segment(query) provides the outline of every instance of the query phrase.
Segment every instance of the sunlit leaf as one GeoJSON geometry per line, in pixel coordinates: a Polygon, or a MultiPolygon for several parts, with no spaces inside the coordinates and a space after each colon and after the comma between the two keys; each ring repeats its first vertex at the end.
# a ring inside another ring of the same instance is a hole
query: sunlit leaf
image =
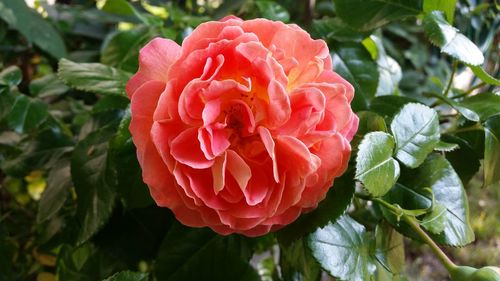
{"type": "Polygon", "coordinates": [[[395,145],[394,138],[389,134],[382,132],[373,132],[366,135],[359,146],[356,161],[356,179],[360,180],[371,195],[376,197],[383,196],[396,182],[399,177],[400,170],[399,163],[392,157],[395,145]]]}
{"type": "Polygon", "coordinates": [[[324,227],[317,230],[308,236],[308,245],[311,250],[313,255],[323,269],[333,276],[341,279],[341,280],[360,281],[370,280],[370,277],[374,272],[376,268],[374,259],[370,254],[370,240],[364,226],[356,222],[348,216],[342,216],[334,223],[330,223],[324,227]]]}
{"type": "Polygon", "coordinates": [[[447,21],[451,24],[453,24],[454,18],[455,9],[457,4],[457,0],[424,0],[423,3],[423,11],[427,13],[435,10],[439,10],[443,12],[446,16],[447,21]]]}
{"type": "Polygon", "coordinates": [[[112,67],[97,63],[76,63],[62,58],[59,63],[58,76],[68,85],[79,90],[100,94],[125,94],[125,86],[131,75],[129,73],[116,69],[112,67]]]}
{"type": "Polygon", "coordinates": [[[417,167],[424,161],[427,156],[434,148],[439,141],[440,134],[439,129],[438,115],[434,110],[421,104],[411,103],[404,106],[398,114],[394,118],[391,124],[391,130],[394,136],[396,143],[395,157],[407,166],[413,168],[417,167]]]}
{"type": "Polygon", "coordinates": [[[475,66],[481,65],[484,61],[484,57],[480,49],[470,40],[447,22],[442,12],[438,11],[434,11],[425,15],[423,23],[424,23],[424,30],[432,43],[441,48],[441,51],[467,64],[475,66]]]}
{"type": "Polygon", "coordinates": [[[444,231],[447,217],[446,216],[447,208],[443,205],[439,203],[437,203],[433,206],[433,210],[429,213],[425,215],[425,216],[420,223],[425,229],[435,234],[438,234],[444,231]]]}
{"type": "Polygon", "coordinates": [[[435,241],[441,244],[456,246],[464,246],[474,240],[474,233],[470,224],[468,203],[467,198],[462,182],[448,161],[441,155],[433,154],[410,176],[404,181],[406,185],[411,187],[416,191],[422,193],[423,189],[429,187],[432,189],[435,200],[438,204],[446,207],[446,213],[445,218],[439,218],[445,220],[444,225],[444,230],[438,234],[431,234],[435,241]]]}

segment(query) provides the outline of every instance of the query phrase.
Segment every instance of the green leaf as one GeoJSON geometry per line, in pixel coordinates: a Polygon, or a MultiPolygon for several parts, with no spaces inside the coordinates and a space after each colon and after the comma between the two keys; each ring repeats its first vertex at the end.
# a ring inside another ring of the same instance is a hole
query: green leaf
{"type": "Polygon", "coordinates": [[[477,113],[482,121],[486,120],[490,117],[499,113],[500,111],[500,96],[490,92],[485,92],[469,97],[460,102],[462,106],[470,109],[477,113]]]}
{"type": "Polygon", "coordinates": [[[322,19],[314,19],[311,26],[312,30],[312,34],[314,38],[321,38],[326,40],[331,39],[338,41],[343,42],[349,41],[360,42],[370,34],[367,32],[361,32],[354,29],[347,25],[338,18],[322,18],[322,19]]]}
{"type": "Polygon", "coordinates": [[[7,174],[18,177],[22,177],[32,170],[37,169],[50,169],[58,163],[62,157],[71,151],[73,146],[73,142],[70,137],[57,128],[50,128],[42,130],[34,139],[27,139],[27,141],[19,145],[22,150],[21,154],[14,158],[3,161],[0,164],[1,169],[7,174]]]}
{"type": "Polygon", "coordinates": [[[453,24],[454,18],[455,9],[457,4],[457,0],[424,0],[423,5],[423,10],[426,14],[435,10],[439,10],[443,12],[446,16],[447,21],[451,24],[453,24]]]}
{"type": "Polygon", "coordinates": [[[375,230],[376,248],[375,253],[375,257],[377,260],[383,267],[394,275],[404,272],[405,260],[405,256],[403,236],[397,232],[386,222],[382,222],[377,225],[375,230]]]}
{"type": "Polygon", "coordinates": [[[359,118],[359,123],[358,130],[356,135],[362,136],[370,132],[377,131],[388,131],[387,126],[383,117],[376,113],[371,111],[361,111],[356,113],[359,118]]]}
{"type": "Polygon", "coordinates": [[[278,231],[278,238],[281,244],[287,245],[296,240],[314,231],[319,227],[326,225],[329,221],[334,221],[344,213],[350,204],[355,191],[354,174],[352,170],[347,170],[343,176],[334,180],[333,187],[330,188],[324,200],[320,202],[315,210],[302,215],[295,221],[293,223],[278,231]]]}
{"type": "Polygon", "coordinates": [[[375,58],[377,63],[379,75],[379,80],[376,92],[376,96],[387,95],[391,95],[398,89],[398,85],[402,78],[402,72],[401,68],[398,63],[394,59],[387,55],[382,42],[381,38],[374,35],[371,35],[367,40],[372,41],[375,46],[376,50],[376,54],[375,58]]]}
{"type": "Polygon", "coordinates": [[[384,200],[392,204],[396,204],[405,209],[406,210],[417,210],[428,209],[432,207],[432,201],[426,196],[428,195],[426,192],[425,196],[417,192],[413,189],[407,186],[398,183],[384,196],[384,200]]]}
{"type": "Polygon", "coordinates": [[[483,130],[474,130],[476,131],[465,132],[455,136],[447,135],[441,136],[446,142],[458,144],[459,148],[445,153],[446,158],[452,165],[463,183],[468,183],[471,179],[479,170],[481,165],[480,160],[484,156],[480,156],[484,153],[484,134],[483,130]],[[481,155],[474,150],[472,141],[476,141],[481,143],[481,147],[480,149],[481,155]]]}
{"type": "Polygon", "coordinates": [[[16,86],[20,84],[22,80],[22,73],[18,66],[9,66],[1,71],[0,74],[0,86],[5,86],[9,87],[16,86]]]}
{"type": "Polygon", "coordinates": [[[480,49],[470,40],[447,22],[442,12],[438,11],[434,11],[426,14],[423,21],[425,32],[433,44],[441,48],[441,52],[445,53],[467,64],[475,66],[481,65],[484,61],[484,57],[480,49]]]}
{"type": "Polygon", "coordinates": [[[102,113],[106,113],[106,112],[110,113],[114,111],[118,111],[117,112],[126,110],[129,104],[130,104],[130,100],[125,96],[123,95],[119,95],[112,94],[101,97],[92,108],[92,114],[97,115],[95,114],[102,113]]]}
{"type": "Polygon", "coordinates": [[[71,172],[77,196],[77,216],[80,222],[81,227],[80,232],[77,238],[77,243],[85,242],[105,224],[111,215],[114,206],[116,195],[116,175],[108,168],[108,143],[114,134],[114,130],[108,127],[105,127],[97,131],[91,133],[77,144],[74,150],[71,161],[71,172]]]}
{"type": "Polygon", "coordinates": [[[332,47],[333,69],[353,85],[356,94],[352,105],[354,109],[359,110],[366,109],[368,106],[370,101],[375,95],[377,89],[379,73],[378,75],[377,65],[371,58],[370,54],[362,44],[351,42],[346,42],[344,43],[337,43],[332,47]]]}
{"type": "Polygon", "coordinates": [[[496,86],[500,86],[500,80],[497,79],[493,77],[484,70],[481,66],[477,65],[478,66],[470,65],[469,66],[473,72],[479,79],[488,84],[494,85],[496,86]]]}
{"type": "Polygon", "coordinates": [[[10,27],[16,29],[31,42],[55,58],[66,57],[66,48],[63,40],[57,31],[40,15],[26,5],[25,1],[0,1],[0,18],[9,24],[10,27]]]}
{"type": "Polygon", "coordinates": [[[363,225],[358,223],[346,215],[341,217],[334,223],[330,223],[324,227],[316,231],[308,236],[308,245],[313,255],[323,269],[333,276],[342,280],[359,281],[370,280],[370,276],[374,273],[376,267],[374,259],[370,254],[370,242],[369,237],[363,225]]]}
{"type": "Polygon", "coordinates": [[[487,119],[484,124],[485,132],[485,146],[483,168],[484,166],[484,185],[488,186],[497,182],[500,181],[500,172],[499,174],[500,166],[500,113],[487,119]]]}
{"type": "Polygon", "coordinates": [[[443,232],[439,234],[431,234],[434,240],[441,244],[453,246],[464,246],[474,240],[474,234],[469,219],[469,211],[467,197],[461,181],[451,165],[442,155],[436,154],[432,154],[415,172],[404,181],[407,186],[411,186],[414,190],[422,194],[426,193],[422,189],[429,187],[432,189],[436,203],[446,207],[446,215],[443,232]]]}
{"type": "Polygon", "coordinates": [[[12,105],[14,104],[16,97],[10,92],[8,88],[0,88],[0,121],[4,119],[10,113],[12,109],[12,105]]]}
{"type": "Polygon", "coordinates": [[[110,165],[117,173],[118,184],[117,191],[124,204],[128,208],[138,208],[147,206],[152,204],[153,202],[147,186],[142,179],[142,170],[137,160],[135,147],[132,141],[130,132],[128,128],[131,120],[130,112],[127,112],[127,114],[123,119],[116,134],[112,139],[110,143],[110,165]]]}
{"type": "Polygon", "coordinates": [[[434,149],[434,150],[442,152],[450,152],[455,150],[459,148],[459,145],[455,143],[448,143],[443,141],[439,141],[434,149]]]}
{"type": "Polygon", "coordinates": [[[280,250],[280,266],[282,274],[284,280],[318,281],[321,274],[321,268],[311,254],[307,245],[307,241],[304,239],[299,239],[288,245],[281,245],[280,250]]]}
{"type": "Polygon", "coordinates": [[[82,245],[74,248],[66,244],[62,245],[58,251],[57,266],[56,272],[58,280],[84,281],[97,280],[102,280],[117,271],[123,270],[128,266],[121,261],[119,256],[112,256],[90,243],[86,243],[82,245]]]}
{"type": "Polygon", "coordinates": [[[396,144],[395,157],[407,166],[413,168],[417,167],[424,161],[427,156],[435,147],[439,141],[440,137],[438,115],[434,110],[424,105],[415,103],[411,103],[404,106],[398,114],[394,118],[391,124],[391,129],[395,138],[396,144]]]}
{"type": "Polygon", "coordinates": [[[265,18],[272,20],[278,21],[287,22],[290,20],[290,16],[287,10],[282,6],[275,2],[267,0],[259,0],[255,2],[255,3],[262,17],[265,18]]]}
{"type": "Polygon", "coordinates": [[[130,72],[135,72],[138,68],[138,57],[140,48],[148,41],[152,38],[152,36],[150,28],[145,26],[139,26],[133,29],[122,31],[117,31],[109,34],[104,41],[101,50],[101,63],[121,69],[130,72]]]}
{"type": "Polygon", "coordinates": [[[366,135],[365,136],[358,148],[359,149],[356,160],[356,174],[355,178],[361,181],[370,194],[376,197],[383,196],[396,182],[399,177],[400,169],[398,162],[392,157],[395,144],[392,136],[383,132],[373,132],[366,135]]]}
{"type": "Polygon", "coordinates": [[[447,208],[441,204],[440,203],[436,203],[433,207],[432,211],[430,213],[426,214],[420,223],[420,225],[430,232],[436,234],[438,234],[444,231],[447,217],[446,212],[447,212],[447,208]]]}
{"type": "MultiPolygon", "coordinates": [[[[375,207],[380,210],[386,221],[392,225],[392,227],[402,234],[413,239],[420,240],[420,238],[414,232],[405,222],[401,220],[401,215],[406,215],[416,217],[424,215],[430,211],[432,207],[433,202],[430,198],[429,189],[416,189],[397,183],[383,198],[383,200],[389,203],[398,209],[398,213],[394,213],[393,211],[388,209],[383,205],[376,203],[375,207]]],[[[409,173],[403,173],[404,176],[409,173]]]]}
{"type": "Polygon", "coordinates": [[[47,180],[47,186],[43,193],[39,203],[37,217],[37,222],[40,223],[53,217],[61,208],[63,206],[71,187],[74,185],[71,179],[70,166],[69,161],[59,161],[49,172],[47,180]]]}
{"type": "Polygon", "coordinates": [[[125,94],[125,86],[132,74],[98,63],[76,63],[62,58],[59,62],[58,76],[69,86],[79,90],[100,94],[125,94]]]}
{"type": "Polygon", "coordinates": [[[135,272],[127,271],[124,271],[117,273],[108,278],[102,281],[147,281],[148,279],[148,275],[147,273],[135,272]]]}
{"type": "Polygon", "coordinates": [[[176,218],[168,208],[157,207],[155,204],[147,207],[115,211],[107,223],[92,240],[100,250],[117,257],[128,264],[137,264],[143,261],[147,261],[155,259],[161,244],[167,232],[176,218]]]}
{"type": "Polygon", "coordinates": [[[370,110],[375,112],[380,115],[388,119],[392,119],[393,116],[400,111],[403,106],[407,104],[416,102],[416,100],[403,96],[378,96],[373,99],[370,105],[370,110]]]}
{"type": "Polygon", "coordinates": [[[155,273],[157,279],[164,281],[173,281],[182,280],[184,281],[213,280],[255,281],[259,280],[258,275],[246,260],[242,258],[241,251],[245,251],[246,245],[244,239],[238,236],[230,236],[226,237],[217,235],[207,228],[188,228],[175,222],[167,234],[159,250],[158,256],[156,260],[155,273]]]}
{"type": "Polygon", "coordinates": [[[430,92],[432,93],[426,93],[426,96],[429,96],[434,97],[442,101],[451,106],[459,112],[467,119],[474,122],[478,122],[480,120],[480,116],[474,111],[468,108],[463,106],[457,102],[443,95],[434,93],[430,92]]]}
{"type": "Polygon", "coordinates": [[[54,74],[49,74],[40,78],[32,80],[29,85],[29,91],[32,96],[37,96],[43,98],[43,97],[58,96],[67,92],[70,89],[54,74]]]}
{"type": "Polygon", "coordinates": [[[127,16],[128,15],[134,15],[135,13],[133,6],[126,0],[98,0],[97,3],[97,7],[103,11],[108,13],[127,16]]]}
{"type": "Polygon", "coordinates": [[[372,30],[393,21],[420,14],[422,9],[422,0],[334,0],[337,15],[344,21],[351,26],[357,29],[364,30],[372,30]]]}
{"type": "Polygon", "coordinates": [[[47,119],[48,115],[48,109],[47,104],[39,100],[32,99],[22,94],[18,94],[16,98],[11,111],[7,117],[7,122],[10,128],[20,134],[36,129],[41,124],[47,119]]]}

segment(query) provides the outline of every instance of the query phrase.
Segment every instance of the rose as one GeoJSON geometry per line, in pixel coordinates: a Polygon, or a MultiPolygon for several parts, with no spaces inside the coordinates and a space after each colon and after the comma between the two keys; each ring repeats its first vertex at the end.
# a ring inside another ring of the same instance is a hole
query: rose
{"type": "Polygon", "coordinates": [[[345,171],[350,154],[350,141],[357,129],[358,119],[349,106],[353,96],[353,87],[333,71],[328,49],[324,41],[314,40],[298,26],[261,19],[245,21],[232,16],[217,22],[208,22],[200,25],[184,40],[181,47],[171,40],[155,38],[140,51],[138,71],[127,84],[126,90],[131,100],[132,118],[130,128],[145,182],[157,204],[171,209],[179,221],[186,225],[196,227],[208,226],[220,234],[240,233],[250,236],[262,235],[292,222],[302,213],[314,209],[332,185],[333,180],[345,171]]]}

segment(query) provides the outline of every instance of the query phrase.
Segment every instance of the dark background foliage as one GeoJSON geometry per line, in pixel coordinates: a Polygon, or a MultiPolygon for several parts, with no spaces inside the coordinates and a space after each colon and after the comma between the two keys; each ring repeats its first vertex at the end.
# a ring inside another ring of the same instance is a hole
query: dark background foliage
{"type": "Polygon", "coordinates": [[[21,280],[232,280],[331,280],[327,273],[343,280],[445,280],[446,272],[416,234],[380,201],[403,209],[400,215],[416,218],[435,242],[446,247],[445,251],[458,263],[479,267],[500,264],[500,231],[498,202],[500,191],[500,97],[498,93],[500,66],[498,3],[484,0],[312,0],[306,1],[284,0],[186,0],[169,1],[83,0],[31,1],[28,7],[23,0],[0,0],[0,217],[0,281],[21,280]],[[360,118],[360,129],[353,142],[353,154],[349,168],[315,211],[304,215],[281,231],[252,239],[237,235],[222,237],[207,229],[190,229],[179,224],[167,209],[155,206],[143,182],[128,128],[130,115],[123,85],[137,68],[138,50],[156,35],[172,39],[180,43],[199,23],[232,14],[247,19],[261,17],[297,24],[328,43],[336,71],[352,83],[357,91],[353,106],[360,118]]]}

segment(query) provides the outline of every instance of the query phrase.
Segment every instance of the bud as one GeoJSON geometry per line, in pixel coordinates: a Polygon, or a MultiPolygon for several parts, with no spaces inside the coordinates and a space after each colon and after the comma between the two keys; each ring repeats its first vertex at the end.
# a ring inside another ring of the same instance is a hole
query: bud
{"type": "Polygon", "coordinates": [[[457,266],[449,271],[452,281],[471,281],[471,277],[473,273],[474,273],[478,270],[477,269],[472,267],[466,266],[457,266]]]}
{"type": "Polygon", "coordinates": [[[477,270],[471,276],[471,281],[500,281],[500,268],[492,266],[488,266],[477,270]]]}

